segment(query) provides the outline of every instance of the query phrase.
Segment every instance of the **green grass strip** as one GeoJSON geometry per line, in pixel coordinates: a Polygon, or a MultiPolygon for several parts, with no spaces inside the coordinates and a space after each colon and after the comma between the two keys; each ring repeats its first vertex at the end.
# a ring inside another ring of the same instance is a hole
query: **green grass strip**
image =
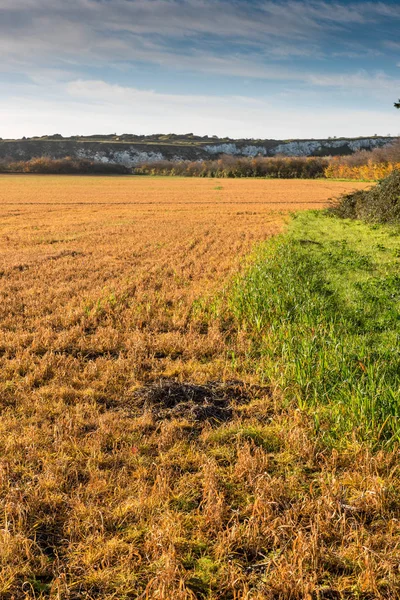
{"type": "Polygon", "coordinates": [[[400,439],[400,228],[365,224],[361,222],[339,219],[320,212],[306,212],[295,216],[286,234],[268,242],[258,248],[248,269],[234,284],[230,306],[240,327],[246,330],[252,341],[251,359],[263,377],[278,382],[287,400],[295,400],[302,409],[314,413],[316,427],[336,444],[350,435],[376,445],[389,445],[400,439]]]}

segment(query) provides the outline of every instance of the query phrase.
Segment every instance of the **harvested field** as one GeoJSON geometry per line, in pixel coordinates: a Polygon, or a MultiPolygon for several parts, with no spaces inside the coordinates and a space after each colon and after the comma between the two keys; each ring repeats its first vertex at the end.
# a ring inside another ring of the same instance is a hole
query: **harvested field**
{"type": "Polygon", "coordinates": [[[393,547],[396,462],[394,455],[382,453],[373,458],[365,448],[328,452],[315,441],[311,421],[294,408],[282,407],[275,382],[261,382],[247,364],[248,341],[244,332],[235,330],[223,309],[223,291],[253,245],[280,231],[290,211],[324,206],[330,197],[368,185],[322,181],[236,180],[51,176],[1,176],[0,181],[0,268],[1,454],[0,598],[103,599],[154,598],[163,599],[360,598],[392,598],[400,554],[393,547]]]}

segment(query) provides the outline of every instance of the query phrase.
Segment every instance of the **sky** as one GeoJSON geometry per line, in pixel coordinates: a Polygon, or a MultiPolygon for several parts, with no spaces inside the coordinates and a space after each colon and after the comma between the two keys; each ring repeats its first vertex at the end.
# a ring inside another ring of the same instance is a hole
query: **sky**
{"type": "Polygon", "coordinates": [[[65,136],[101,133],[192,133],[245,138],[290,139],[338,136],[398,135],[400,131],[400,112],[394,109],[393,102],[400,97],[400,1],[243,0],[0,0],[0,138],[10,138],[59,133],[65,136]]]}

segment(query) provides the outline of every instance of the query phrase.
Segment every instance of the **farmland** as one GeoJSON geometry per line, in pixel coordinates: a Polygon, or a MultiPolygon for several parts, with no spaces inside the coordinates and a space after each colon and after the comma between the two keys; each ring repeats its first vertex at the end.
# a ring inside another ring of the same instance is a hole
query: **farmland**
{"type": "MultiPolygon", "coordinates": [[[[287,343],[271,336],[269,345],[259,335],[263,325],[243,286],[238,290],[237,276],[259,262],[258,246],[284,229],[293,211],[322,208],[332,196],[369,186],[354,182],[136,177],[12,176],[0,176],[1,417],[0,453],[1,457],[0,598],[94,599],[99,598],[219,599],[304,598],[389,598],[398,595],[399,530],[396,456],[391,447],[376,452],[368,440],[346,431],[346,443],[323,438],[324,412],[317,421],[302,401],[310,386],[299,380],[291,401],[287,394],[290,383],[279,357],[294,365],[287,343]]],[[[388,242],[378,230],[373,241],[380,246],[382,270],[389,272],[388,254],[398,252],[394,234],[388,242]]],[[[299,239],[317,247],[332,228],[324,224],[323,236],[310,241],[309,230],[299,239]]],[[[355,241],[373,234],[362,224],[354,235],[355,241]]],[[[337,257],[332,251],[323,258],[327,266],[337,257]]],[[[332,248],[343,247],[333,233],[332,248]]]]}

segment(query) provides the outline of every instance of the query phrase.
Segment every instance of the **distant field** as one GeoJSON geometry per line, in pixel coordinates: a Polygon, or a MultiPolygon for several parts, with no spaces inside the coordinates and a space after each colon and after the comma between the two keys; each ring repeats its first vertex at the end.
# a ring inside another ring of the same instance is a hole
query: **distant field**
{"type": "MultiPolygon", "coordinates": [[[[0,425],[2,520],[0,524],[0,598],[115,599],[139,598],[180,599],[312,598],[315,571],[325,552],[317,528],[334,517],[342,529],[335,542],[343,547],[341,558],[326,552],[327,592],[331,576],[345,589],[360,548],[366,542],[355,525],[352,539],[346,522],[356,518],[341,500],[322,507],[319,495],[340,487],[337,458],[322,454],[311,440],[309,423],[295,410],[288,417],[280,406],[280,392],[272,384],[261,388],[258,373],[245,367],[251,342],[219,310],[224,290],[253,246],[282,230],[290,211],[323,207],[330,198],[348,190],[366,188],[369,184],[320,181],[182,179],[137,177],[0,176],[0,378],[2,417],[0,425]],[[142,389],[147,382],[158,382],[165,377],[169,401],[154,409],[157,390],[142,389]],[[204,385],[213,380],[211,387],[175,389],[170,380],[204,385]],[[187,399],[182,412],[169,412],[180,393],[187,399]],[[309,512],[321,511],[314,525],[300,529],[309,512]],[[191,404],[196,394],[203,399],[202,412],[191,404]],[[256,593],[261,568],[265,589],[256,593]],[[296,543],[285,532],[290,528],[299,534],[296,543]],[[310,506],[301,500],[303,492],[311,495],[310,506]],[[320,483],[326,469],[334,479],[320,483]],[[234,411],[225,402],[231,397],[234,411]],[[237,380],[224,388],[224,381],[237,380]]],[[[375,593],[369,583],[377,547],[359,589],[375,593]]],[[[355,470],[348,455],[342,468],[355,470]]],[[[381,502],[376,494],[369,502],[381,502]]]]}
{"type": "Polygon", "coordinates": [[[363,189],[371,185],[361,182],[343,182],[319,180],[286,180],[244,179],[217,179],[193,178],[136,176],[132,178],[113,176],[88,176],[28,175],[0,175],[0,204],[62,204],[66,203],[79,204],[93,203],[122,204],[169,204],[174,203],[191,205],[228,203],[277,205],[282,204],[278,209],[291,209],[293,203],[301,208],[311,208],[316,204],[323,204],[331,197],[353,189],[363,189]]]}
{"type": "MultiPolygon", "coordinates": [[[[121,285],[121,277],[128,276],[137,278],[142,269],[154,271],[160,261],[167,268],[181,269],[190,261],[193,274],[190,290],[201,284],[203,275],[208,282],[210,270],[215,281],[235,267],[235,260],[250,248],[251,244],[278,231],[284,220],[282,215],[294,210],[323,207],[329,198],[351,189],[364,189],[369,184],[319,181],[225,180],[135,177],[127,179],[123,177],[38,176],[0,176],[1,242],[0,269],[31,265],[30,271],[17,276],[24,283],[40,273],[53,278],[56,271],[55,286],[72,269],[75,279],[82,275],[87,291],[91,288],[89,273],[95,267],[97,284],[101,286],[101,268],[108,270],[117,262],[118,268],[111,277],[112,284],[121,285]],[[81,252],[72,259],[67,256],[57,266],[52,259],[64,252],[81,252]],[[213,261],[222,259],[216,274],[213,261]]],[[[69,288],[68,297],[72,302],[73,294],[69,288]]],[[[109,283],[109,273],[103,280],[109,283]]]]}

